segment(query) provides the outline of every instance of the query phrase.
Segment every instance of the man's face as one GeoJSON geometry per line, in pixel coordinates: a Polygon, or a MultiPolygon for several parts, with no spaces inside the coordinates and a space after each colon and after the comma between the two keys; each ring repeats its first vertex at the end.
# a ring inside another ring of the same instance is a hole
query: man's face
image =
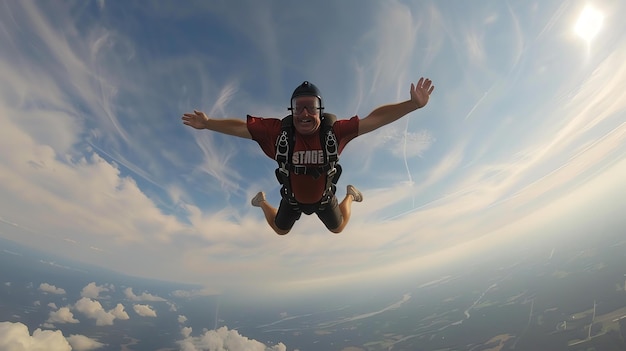
{"type": "Polygon", "coordinates": [[[294,126],[298,132],[305,135],[315,133],[318,129],[321,123],[320,120],[320,102],[318,98],[314,96],[301,96],[293,99],[291,103],[292,109],[294,126]]]}

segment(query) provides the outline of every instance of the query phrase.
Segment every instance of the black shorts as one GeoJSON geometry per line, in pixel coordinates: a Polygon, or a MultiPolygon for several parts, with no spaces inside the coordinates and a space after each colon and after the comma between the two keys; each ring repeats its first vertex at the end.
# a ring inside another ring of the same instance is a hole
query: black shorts
{"type": "Polygon", "coordinates": [[[338,228],[342,222],[342,215],[338,205],[337,197],[333,195],[328,204],[326,204],[321,210],[319,204],[299,204],[297,208],[295,208],[285,199],[282,198],[275,219],[275,223],[277,227],[283,230],[290,230],[298,219],[300,218],[302,213],[309,215],[315,213],[328,229],[331,230],[338,228]]]}

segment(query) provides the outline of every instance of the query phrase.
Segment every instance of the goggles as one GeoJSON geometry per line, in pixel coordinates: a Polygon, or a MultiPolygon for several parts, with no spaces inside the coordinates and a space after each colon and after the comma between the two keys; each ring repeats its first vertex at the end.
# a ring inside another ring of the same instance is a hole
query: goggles
{"type": "Polygon", "coordinates": [[[291,108],[288,109],[295,115],[299,115],[303,113],[305,108],[309,114],[314,115],[319,113],[322,108],[321,107],[320,100],[316,97],[310,97],[297,97],[291,100],[291,108]]]}

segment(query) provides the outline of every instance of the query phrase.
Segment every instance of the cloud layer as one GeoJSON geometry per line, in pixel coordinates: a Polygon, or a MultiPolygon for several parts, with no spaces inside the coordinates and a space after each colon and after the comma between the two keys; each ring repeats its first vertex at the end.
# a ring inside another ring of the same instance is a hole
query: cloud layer
{"type": "MultiPolygon", "coordinates": [[[[35,328],[31,334],[28,327],[24,323],[18,322],[0,322],[0,350],[7,351],[30,351],[44,350],[59,351],[68,350],[85,351],[101,349],[106,346],[115,347],[120,345],[107,345],[96,338],[67,332],[67,330],[77,330],[66,324],[88,323],[88,327],[82,329],[102,339],[115,340],[104,337],[111,331],[110,326],[115,324],[117,320],[127,320],[131,318],[126,312],[122,303],[117,303],[113,309],[106,310],[99,301],[86,297],[82,297],[72,305],[59,308],[53,303],[46,305],[54,310],[49,313],[49,317],[46,321],[40,320],[42,328],[35,328]],[[78,312],[76,317],[72,311],[78,312]]],[[[181,350],[224,350],[239,351],[250,350],[273,351],[286,350],[285,344],[280,343],[270,346],[244,336],[235,330],[230,330],[225,326],[215,330],[202,329],[202,333],[197,336],[192,336],[192,328],[184,325],[189,321],[185,315],[170,313],[157,316],[157,311],[160,307],[164,308],[163,312],[176,312],[171,308],[177,304],[173,301],[181,302],[179,297],[172,301],[162,298],[155,302],[162,302],[159,307],[143,304],[133,304],[132,308],[135,314],[132,318],[152,318],[157,324],[167,324],[167,318],[174,318],[175,324],[180,326],[181,335],[172,337],[169,342],[178,345],[181,350]]],[[[130,287],[124,295],[108,296],[104,298],[111,304],[115,304],[115,298],[121,298],[123,302],[136,301],[127,297],[130,287]]],[[[98,285],[93,281],[83,288],[82,292],[94,290],[94,287],[114,286],[110,284],[98,285]]],[[[36,313],[28,322],[37,325],[36,313]]],[[[25,289],[37,289],[31,284],[25,289]]],[[[131,328],[127,337],[135,332],[131,328]]],[[[78,291],[71,291],[69,295],[73,295],[78,291]]],[[[144,296],[155,296],[145,292],[144,296]]],[[[34,305],[46,308],[37,303],[34,305]]],[[[42,297],[48,293],[43,291],[42,297]]],[[[20,316],[12,316],[19,320],[20,316]]],[[[144,342],[137,338],[136,342],[144,342]]]]}

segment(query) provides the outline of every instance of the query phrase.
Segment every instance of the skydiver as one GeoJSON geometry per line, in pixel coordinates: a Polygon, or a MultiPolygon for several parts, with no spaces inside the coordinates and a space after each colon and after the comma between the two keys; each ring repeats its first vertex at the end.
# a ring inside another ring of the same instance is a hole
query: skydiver
{"type": "Polygon", "coordinates": [[[330,232],[340,233],[346,226],[350,219],[352,202],[362,202],[363,196],[360,191],[352,185],[348,185],[345,197],[340,204],[335,194],[336,184],[341,168],[329,154],[339,155],[349,141],[395,121],[411,112],[423,107],[427,104],[434,87],[431,80],[423,77],[415,84],[411,84],[410,99],[399,103],[384,105],[375,109],[362,120],[357,115],[349,119],[335,120],[335,116],[324,112],[323,100],[319,89],[312,83],[305,81],[293,91],[290,107],[291,114],[283,119],[254,117],[248,114],[246,121],[239,119],[220,119],[210,118],[203,112],[196,110],[192,113],[185,113],[182,118],[184,124],[197,129],[205,129],[229,135],[255,140],[267,156],[278,161],[279,165],[276,175],[281,185],[281,200],[278,209],[271,206],[262,191],[252,198],[251,204],[262,209],[267,222],[278,235],[286,235],[303,213],[309,215],[315,212],[330,232]]]}

